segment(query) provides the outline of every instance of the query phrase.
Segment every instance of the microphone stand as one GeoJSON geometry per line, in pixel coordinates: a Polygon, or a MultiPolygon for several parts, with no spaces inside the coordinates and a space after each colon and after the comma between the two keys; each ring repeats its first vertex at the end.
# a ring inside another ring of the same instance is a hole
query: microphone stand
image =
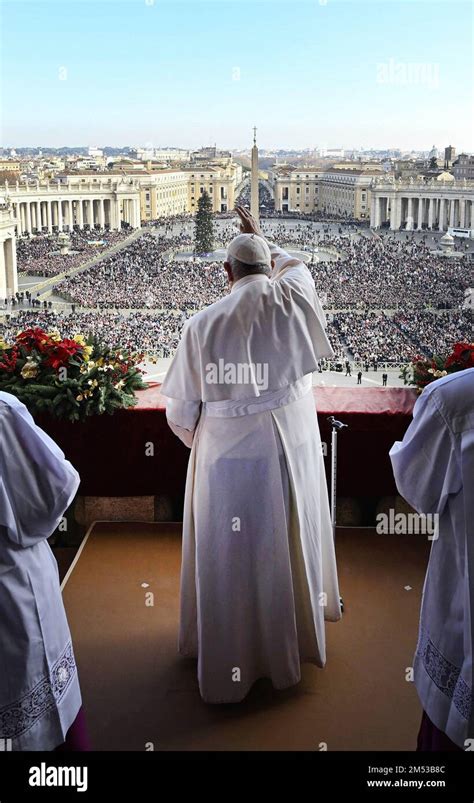
{"type": "MultiPolygon", "coordinates": [[[[338,432],[348,425],[334,418],[334,416],[329,416],[327,419],[332,428],[331,445],[331,517],[333,532],[333,539],[335,544],[336,536],[336,507],[337,503],[336,498],[337,474],[337,438],[338,432]]],[[[342,597],[340,597],[340,603],[342,612],[344,612],[344,602],[342,597]]]]}

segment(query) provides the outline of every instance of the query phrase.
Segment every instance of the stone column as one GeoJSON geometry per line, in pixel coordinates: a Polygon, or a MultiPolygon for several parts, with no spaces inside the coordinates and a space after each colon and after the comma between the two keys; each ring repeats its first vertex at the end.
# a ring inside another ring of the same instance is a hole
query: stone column
{"type": "Polygon", "coordinates": [[[396,198],[395,194],[393,194],[390,199],[390,229],[395,231],[396,227],[396,198]]]}
{"type": "Polygon", "coordinates": [[[14,241],[13,237],[8,237],[2,245],[2,249],[6,281],[6,287],[9,295],[15,294],[18,290],[18,279],[16,259],[16,250],[14,246],[14,241]]]}
{"type": "Polygon", "coordinates": [[[460,199],[459,202],[459,211],[460,223],[460,227],[463,228],[465,227],[466,214],[466,203],[465,199],[460,199]]]}
{"type": "Polygon", "coordinates": [[[407,227],[406,225],[407,230],[413,230],[414,226],[413,213],[413,199],[410,195],[408,198],[407,222],[407,227]]]}
{"type": "Polygon", "coordinates": [[[373,193],[371,198],[370,219],[370,224],[371,228],[376,228],[376,198],[374,194],[373,193]]]}
{"type": "Polygon", "coordinates": [[[434,199],[430,197],[429,201],[428,214],[428,228],[432,230],[433,221],[433,217],[434,199]]]}
{"type": "Polygon", "coordinates": [[[418,197],[418,202],[417,223],[417,230],[421,230],[422,229],[423,217],[423,199],[420,195],[420,197],[418,197]]]}
{"type": "Polygon", "coordinates": [[[373,227],[379,228],[381,224],[381,209],[382,197],[374,195],[372,200],[373,202],[373,227]]]}
{"type": "Polygon", "coordinates": [[[455,199],[451,199],[450,203],[449,220],[449,226],[452,227],[454,226],[455,199]]]}
{"type": "Polygon", "coordinates": [[[395,227],[397,231],[400,227],[402,220],[402,201],[401,196],[395,195],[395,227]]]}
{"type": "Polygon", "coordinates": [[[36,225],[38,232],[42,232],[42,217],[41,202],[37,200],[36,205],[36,225]]]}
{"type": "Polygon", "coordinates": [[[73,208],[73,201],[69,199],[68,204],[68,224],[70,232],[72,232],[74,223],[73,208]]]}
{"type": "Polygon", "coordinates": [[[48,200],[45,202],[46,206],[46,223],[47,229],[49,233],[52,233],[52,215],[51,202],[52,201],[48,200]]]}
{"type": "Polygon", "coordinates": [[[78,216],[78,224],[80,229],[84,229],[84,218],[83,203],[82,199],[80,199],[75,203],[77,204],[78,216]]]}
{"type": "Polygon", "coordinates": [[[25,205],[26,219],[26,229],[29,234],[33,233],[32,232],[31,206],[29,201],[27,201],[25,205]]]}
{"type": "Polygon", "coordinates": [[[63,218],[62,205],[62,201],[61,199],[57,201],[58,205],[58,230],[61,231],[63,230],[63,218]]]}
{"type": "Polygon", "coordinates": [[[445,205],[445,199],[441,198],[439,202],[439,221],[438,230],[443,232],[444,228],[445,205]]]}
{"type": "Polygon", "coordinates": [[[117,199],[114,206],[115,228],[120,231],[121,227],[121,218],[120,205],[120,201],[121,200],[117,199]]]}
{"type": "Polygon", "coordinates": [[[101,230],[105,229],[105,210],[104,199],[100,199],[99,202],[99,223],[101,230]]]}
{"type": "Polygon", "coordinates": [[[16,203],[16,207],[17,231],[19,237],[23,232],[22,211],[21,204],[22,203],[17,201],[16,203]]]}

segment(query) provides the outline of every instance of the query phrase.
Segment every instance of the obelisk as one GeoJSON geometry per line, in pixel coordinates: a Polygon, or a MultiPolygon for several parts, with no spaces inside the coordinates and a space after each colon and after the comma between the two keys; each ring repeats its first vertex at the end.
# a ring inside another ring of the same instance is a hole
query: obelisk
{"type": "Polygon", "coordinates": [[[258,177],[258,148],[256,142],[256,127],[254,127],[254,142],[251,153],[251,188],[250,209],[251,213],[257,221],[259,218],[259,200],[258,177]]]}

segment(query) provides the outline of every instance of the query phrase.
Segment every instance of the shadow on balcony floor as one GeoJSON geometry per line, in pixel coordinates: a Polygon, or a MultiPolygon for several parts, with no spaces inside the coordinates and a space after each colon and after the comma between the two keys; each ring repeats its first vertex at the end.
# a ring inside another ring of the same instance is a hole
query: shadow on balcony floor
{"type": "Polygon", "coordinates": [[[338,529],[337,545],[340,585],[347,609],[341,622],[327,624],[328,656],[325,670],[305,664],[300,684],[290,690],[275,692],[267,680],[256,684],[243,704],[212,707],[203,703],[198,692],[195,662],[176,655],[179,606],[180,524],[102,523],[95,525],[65,584],[64,597],[76,651],[85,709],[93,747],[97,750],[320,750],[325,743],[328,750],[414,750],[421,712],[413,683],[406,680],[407,668],[411,667],[416,640],[420,599],[429,546],[425,538],[416,535],[381,536],[368,529],[338,529]]]}

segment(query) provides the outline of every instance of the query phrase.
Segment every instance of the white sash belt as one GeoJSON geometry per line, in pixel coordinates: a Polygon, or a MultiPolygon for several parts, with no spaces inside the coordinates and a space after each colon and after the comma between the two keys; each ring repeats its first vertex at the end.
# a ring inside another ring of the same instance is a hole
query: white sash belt
{"type": "Polygon", "coordinates": [[[204,402],[202,406],[202,413],[210,417],[228,418],[255,414],[278,408],[292,403],[310,392],[312,387],[312,375],[308,374],[295,382],[275,391],[267,391],[256,397],[238,400],[228,400],[212,402],[204,402]]]}

